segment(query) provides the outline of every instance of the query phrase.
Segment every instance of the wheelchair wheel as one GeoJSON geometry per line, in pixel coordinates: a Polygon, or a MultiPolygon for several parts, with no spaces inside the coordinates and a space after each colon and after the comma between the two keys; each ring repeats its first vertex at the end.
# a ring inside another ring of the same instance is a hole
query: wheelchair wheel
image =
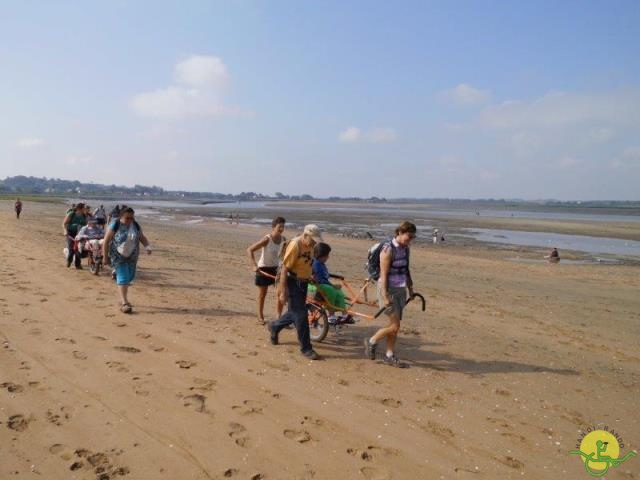
{"type": "Polygon", "coordinates": [[[323,307],[308,302],[307,306],[307,310],[310,333],[311,340],[315,342],[322,342],[328,333],[329,327],[328,317],[326,311],[323,307]]]}

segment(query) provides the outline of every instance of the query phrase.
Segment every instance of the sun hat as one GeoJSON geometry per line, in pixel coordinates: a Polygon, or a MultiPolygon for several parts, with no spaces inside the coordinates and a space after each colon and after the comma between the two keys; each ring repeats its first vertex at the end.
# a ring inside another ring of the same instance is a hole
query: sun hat
{"type": "Polygon", "coordinates": [[[323,240],[321,235],[320,228],[315,224],[309,224],[304,227],[304,229],[303,234],[307,235],[311,237],[317,242],[322,242],[323,240]]]}

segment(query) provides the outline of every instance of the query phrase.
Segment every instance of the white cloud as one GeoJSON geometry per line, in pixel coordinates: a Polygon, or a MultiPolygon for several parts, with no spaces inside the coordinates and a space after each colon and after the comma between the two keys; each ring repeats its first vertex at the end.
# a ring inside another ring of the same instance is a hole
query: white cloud
{"type": "Polygon", "coordinates": [[[45,141],[41,138],[31,137],[25,137],[17,140],[16,146],[20,148],[29,149],[37,148],[43,145],[45,141]]]}
{"type": "Polygon", "coordinates": [[[483,104],[490,100],[490,93],[485,90],[481,90],[467,84],[460,84],[455,87],[442,92],[437,96],[447,101],[460,105],[478,105],[483,104]]]}
{"type": "Polygon", "coordinates": [[[135,95],[131,101],[131,107],[138,115],[169,120],[177,120],[192,117],[210,117],[232,115],[238,115],[249,113],[237,108],[224,105],[223,100],[224,92],[229,84],[230,80],[227,68],[219,57],[194,55],[177,64],[175,68],[175,79],[177,84],[135,95]]]}
{"type": "Polygon", "coordinates": [[[640,160],[640,146],[632,146],[634,147],[629,147],[624,150],[622,154],[625,158],[636,160],[640,160]]]}
{"type": "Polygon", "coordinates": [[[212,56],[193,55],[186,60],[177,64],[175,68],[175,78],[178,83],[200,89],[210,89],[219,90],[225,88],[228,84],[230,79],[227,68],[220,58],[212,56]]]}
{"type": "Polygon", "coordinates": [[[339,134],[338,138],[340,142],[346,143],[350,143],[360,141],[362,137],[361,129],[352,126],[347,128],[339,134]]]}
{"type": "Polygon", "coordinates": [[[594,142],[601,143],[605,143],[609,141],[615,137],[616,133],[612,128],[604,127],[597,127],[591,129],[590,133],[590,137],[594,142]]]}
{"type": "Polygon", "coordinates": [[[343,143],[355,143],[359,142],[364,143],[387,143],[396,141],[398,137],[396,131],[392,128],[374,128],[368,131],[362,131],[359,127],[351,126],[340,132],[338,136],[338,140],[343,143]]]}
{"type": "MultiPolygon", "coordinates": [[[[599,94],[550,93],[532,101],[508,101],[487,107],[483,111],[480,116],[479,121],[482,126],[492,129],[548,129],[575,126],[586,126],[591,130],[594,123],[611,125],[634,126],[640,126],[640,116],[636,113],[640,107],[640,93],[632,91],[619,91],[599,94]]],[[[608,131],[600,132],[600,136],[606,136],[612,133],[611,126],[608,131]]]]}

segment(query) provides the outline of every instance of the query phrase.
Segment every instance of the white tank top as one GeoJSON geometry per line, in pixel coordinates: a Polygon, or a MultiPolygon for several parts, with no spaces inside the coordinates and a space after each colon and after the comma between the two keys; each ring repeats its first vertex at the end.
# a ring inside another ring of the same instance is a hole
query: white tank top
{"type": "Polygon", "coordinates": [[[280,243],[276,244],[272,239],[270,234],[267,235],[268,241],[267,245],[264,247],[262,249],[260,258],[258,262],[258,267],[277,267],[280,261],[279,256],[280,247],[283,241],[284,241],[284,237],[281,237],[280,243]]]}

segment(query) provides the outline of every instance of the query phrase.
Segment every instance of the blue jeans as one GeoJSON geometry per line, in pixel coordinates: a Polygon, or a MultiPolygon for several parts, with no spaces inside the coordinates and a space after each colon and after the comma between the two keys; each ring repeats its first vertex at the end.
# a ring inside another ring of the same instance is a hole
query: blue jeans
{"type": "Polygon", "coordinates": [[[313,349],[311,343],[306,304],[307,289],[308,283],[299,281],[291,277],[287,277],[288,301],[288,311],[272,324],[272,328],[276,334],[286,326],[294,322],[296,328],[301,352],[307,352],[313,349]]]}

